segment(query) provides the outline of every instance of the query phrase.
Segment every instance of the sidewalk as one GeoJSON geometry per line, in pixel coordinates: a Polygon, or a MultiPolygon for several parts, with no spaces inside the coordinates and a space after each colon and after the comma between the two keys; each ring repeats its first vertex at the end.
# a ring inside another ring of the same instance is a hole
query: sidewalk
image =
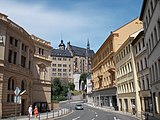
{"type": "MultiPolygon", "coordinates": [[[[103,110],[104,111],[112,112],[124,115],[130,116],[136,118],[140,120],[141,120],[143,119],[138,117],[135,115],[130,114],[132,113],[120,111],[116,111],[112,109],[108,108],[110,107],[105,107],[95,106],[91,104],[87,103],[85,104],[87,105],[94,108],[103,110]]],[[[152,116],[148,116],[148,120],[160,120],[160,119],[157,118],[152,116]]],[[[147,120],[147,119],[146,118],[146,120],[147,120]]]]}
{"type": "MultiPolygon", "coordinates": [[[[29,119],[31,120],[45,120],[50,118],[54,118],[61,117],[68,114],[72,112],[70,109],[64,108],[56,111],[54,111],[44,113],[40,113],[37,118],[36,117],[35,119],[33,114],[31,118],[29,119]]],[[[29,120],[28,116],[27,115],[25,116],[17,116],[16,120],[29,120]]],[[[15,120],[15,117],[11,117],[13,118],[2,119],[5,120],[15,120]]]]}

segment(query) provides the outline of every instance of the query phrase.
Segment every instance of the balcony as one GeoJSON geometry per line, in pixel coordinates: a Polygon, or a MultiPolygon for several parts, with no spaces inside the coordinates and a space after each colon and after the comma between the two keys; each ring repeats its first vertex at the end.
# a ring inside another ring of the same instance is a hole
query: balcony
{"type": "Polygon", "coordinates": [[[115,67],[113,66],[108,66],[108,70],[111,74],[115,73],[115,67]]]}

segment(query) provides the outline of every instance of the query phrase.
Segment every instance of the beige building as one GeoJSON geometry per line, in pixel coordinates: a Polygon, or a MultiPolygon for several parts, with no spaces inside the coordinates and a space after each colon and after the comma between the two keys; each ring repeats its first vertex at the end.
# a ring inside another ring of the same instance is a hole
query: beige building
{"type": "Polygon", "coordinates": [[[133,53],[131,45],[131,43],[142,30],[137,30],[139,31],[135,31],[135,33],[131,34],[116,52],[115,55],[116,73],[116,79],[117,93],[117,97],[119,109],[120,111],[131,112],[132,112],[132,106],[133,104],[136,106],[137,112],[139,115],[141,112],[141,107],[139,93],[139,87],[137,83],[138,83],[137,74],[135,67],[134,57],[132,53],[133,53]]]}
{"type": "Polygon", "coordinates": [[[65,43],[64,45],[63,40],[61,40],[61,43],[59,45],[59,49],[53,49],[52,52],[52,76],[53,80],[55,78],[60,78],[61,81],[62,79],[64,83],[66,83],[70,81],[71,82],[73,82],[73,57],[70,51],[65,49],[65,43]]]}
{"type": "Polygon", "coordinates": [[[149,74],[149,78],[151,82],[152,99],[153,103],[153,111],[155,115],[156,115],[160,114],[160,77],[160,53],[159,55],[160,47],[160,10],[160,1],[158,0],[144,0],[143,3],[140,16],[140,20],[142,20],[144,24],[143,25],[144,29],[145,37],[144,36],[145,41],[148,51],[148,60],[149,74]]]}
{"type": "Polygon", "coordinates": [[[142,22],[139,21],[137,17],[136,19],[135,19],[121,27],[116,30],[112,32],[96,53],[93,57],[92,64],[92,80],[93,90],[92,95],[94,99],[94,104],[104,106],[116,107],[117,105],[116,91],[115,76],[115,61],[114,57],[115,53],[120,47],[127,39],[129,36],[129,35],[142,28],[142,22]]]}
{"type": "MultiPolygon", "coordinates": [[[[37,105],[39,108],[42,107],[45,109],[51,109],[51,61],[51,49],[52,51],[51,43],[44,40],[40,38],[33,35],[31,35],[32,41],[33,39],[35,51],[33,61],[33,75],[34,79],[32,85],[32,103],[33,105],[37,105]]],[[[38,110],[41,112],[44,112],[40,110],[38,110]]]]}
{"type": "Polygon", "coordinates": [[[0,13],[0,118],[5,117],[14,116],[15,114],[15,108],[16,104],[14,102],[15,94],[14,92],[17,86],[20,90],[20,94],[21,93],[25,90],[27,90],[21,96],[21,103],[17,105],[17,115],[21,115],[29,113],[27,112],[29,105],[35,103],[33,102],[41,101],[50,103],[50,92],[50,80],[48,74],[45,80],[40,77],[39,70],[35,66],[40,63],[42,62],[47,65],[47,72],[49,72],[49,63],[48,56],[44,57],[39,57],[39,58],[36,56],[37,52],[37,47],[35,49],[35,46],[41,46],[43,48],[49,53],[49,51],[50,47],[45,47],[47,46],[39,42],[34,41],[30,35],[21,27],[12,21],[5,15],[0,13]],[[42,79],[43,81],[40,80],[42,79]]]}

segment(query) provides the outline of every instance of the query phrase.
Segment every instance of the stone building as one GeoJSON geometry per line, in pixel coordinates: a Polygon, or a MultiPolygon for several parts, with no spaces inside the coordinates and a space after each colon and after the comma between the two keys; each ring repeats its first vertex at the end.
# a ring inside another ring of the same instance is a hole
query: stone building
{"type": "Polygon", "coordinates": [[[108,106],[112,108],[115,107],[116,109],[117,105],[117,96],[116,92],[117,92],[115,81],[115,59],[114,57],[115,53],[120,47],[127,39],[129,36],[129,35],[142,28],[142,22],[139,21],[138,18],[136,18],[123,26],[112,32],[95,54],[93,57],[92,62],[92,82],[93,88],[92,95],[94,99],[94,103],[95,105],[104,106],[108,106]]]}
{"type": "Polygon", "coordinates": [[[60,78],[61,81],[62,79],[64,83],[66,83],[70,81],[71,82],[73,82],[73,57],[70,51],[66,49],[65,48],[65,43],[64,45],[63,40],[61,40],[61,43],[59,45],[59,49],[53,49],[52,52],[51,57],[52,55],[52,76],[53,80],[55,78],[60,78]]]}
{"type": "Polygon", "coordinates": [[[90,49],[89,41],[88,40],[87,47],[88,48],[83,48],[71,45],[69,41],[67,44],[67,48],[63,42],[63,40],[61,40],[61,43],[59,45],[59,49],[53,49],[52,52],[52,76],[53,78],[57,77],[63,80],[68,80],[65,82],[71,81],[69,82],[74,82],[75,86],[75,89],[78,90],[80,89],[79,82],[80,76],[82,73],[86,73],[91,72],[91,58],[94,53],[94,51],[90,49]]]}
{"type": "Polygon", "coordinates": [[[21,115],[28,114],[27,110],[28,110],[29,105],[32,104],[37,101],[41,101],[50,103],[50,90],[50,79],[47,72],[47,77],[48,78],[43,79],[41,82],[41,78],[37,68],[35,66],[40,63],[43,62],[45,65],[47,62],[47,71],[48,73],[49,71],[49,63],[48,56],[44,57],[36,57],[36,54],[37,48],[34,47],[39,45],[43,48],[45,48],[44,53],[46,49],[48,54],[49,52],[50,47],[47,46],[39,42],[34,41],[30,35],[21,27],[12,21],[5,15],[0,13],[0,118],[5,117],[14,116],[15,114],[15,107],[16,105],[14,100],[15,98],[15,90],[17,86],[20,90],[20,93],[24,92],[21,96],[19,100],[22,102],[17,104],[17,115],[21,115]],[[47,80],[49,84],[45,84],[47,80]]]}
{"type": "Polygon", "coordinates": [[[143,22],[144,32],[144,38],[146,45],[146,46],[148,50],[148,60],[149,74],[149,78],[151,82],[152,99],[153,103],[153,111],[155,116],[160,115],[160,78],[160,53],[159,55],[160,47],[160,10],[160,0],[143,0],[143,3],[140,16],[140,20],[144,21],[143,22]]]}

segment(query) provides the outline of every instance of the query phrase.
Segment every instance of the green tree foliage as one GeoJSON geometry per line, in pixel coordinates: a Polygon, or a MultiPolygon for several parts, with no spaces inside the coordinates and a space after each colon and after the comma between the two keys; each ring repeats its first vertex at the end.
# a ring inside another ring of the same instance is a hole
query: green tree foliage
{"type": "Polygon", "coordinates": [[[65,85],[65,83],[63,86],[59,78],[55,78],[52,82],[51,88],[52,92],[51,90],[52,98],[51,96],[52,100],[63,101],[61,100],[66,100],[67,98],[67,94],[69,91],[67,90],[72,90],[72,92],[75,88],[75,87],[74,83],[70,83],[69,81],[69,83],[65,85]]]}
{"type": "Polygon", "coordinates": [[[89,75],[86,73],[81,74],[81,76],[80,76],[79,84],[81,86],[81,83],[82,83],[82,90],[84,90],[85,89],[85,86],[87,81],[87,76],[89,75]],[[82,82],[83,81],[83,82],[82,82]]]}
{"type": "Polygon", "coordinates": [[[69,81],[68,86],[69,90],[74,91],[75,90],[75,86],[74,83],[70,82],[69,81]]]}

